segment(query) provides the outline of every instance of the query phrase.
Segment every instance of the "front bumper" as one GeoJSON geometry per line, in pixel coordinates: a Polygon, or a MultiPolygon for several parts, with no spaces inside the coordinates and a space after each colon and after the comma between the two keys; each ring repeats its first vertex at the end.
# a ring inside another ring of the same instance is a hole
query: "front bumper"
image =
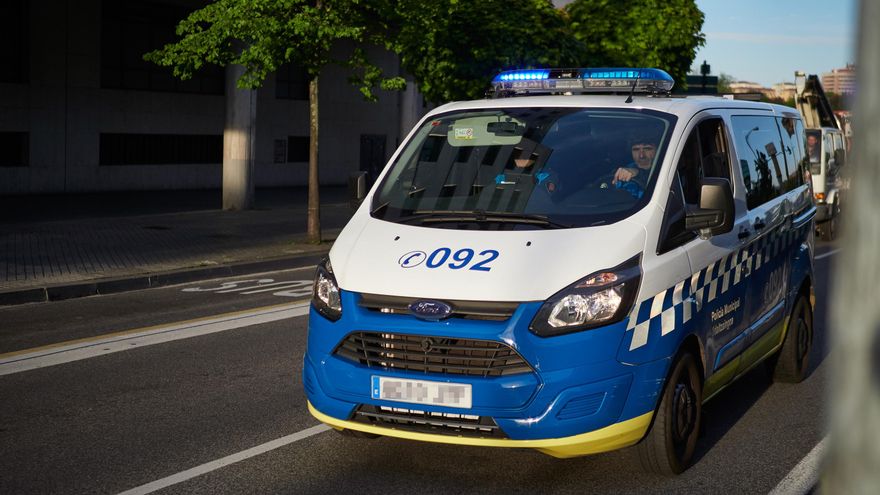
{"type": "Polygon", "coordinates": [[[311,411],[316,418],[334,427],[418,440],[469,445],[535,448],[560,458],[612,450],[638,442],[648,429],[669,365],[670,358],[660,358],[641,365],[623,364],[616,359],[626,330],[626,321],[591,330],[549,338],[536,337],[527,328],[542,303],[522,303],[507,321],[483,321],[452,319],[439,322],[425,322],[408,315],[388,315],[359,308],[358,295],[342,291],[343,318],[336,322],[330,322],[312,310],[310,314],[308,346],[304,359],[303,380],[311,411]],[[366,366],[335,354],[338,345],[350,332],[377,331],[398,334],[489,340],[505,343],[517,351],[532,367],[532,372],[488,377],[456,374],[442,374],[366,366]],[[421,411],[490,417],[503,433],[503,439],[415,431],[355,421],[356,411],[362,405],[417,409],[421,411]],[[471,384],[473,399],[472,407],[468,409],[412,404],[375,399],[370,396],[372,376],[381,376],[471,384]]]}

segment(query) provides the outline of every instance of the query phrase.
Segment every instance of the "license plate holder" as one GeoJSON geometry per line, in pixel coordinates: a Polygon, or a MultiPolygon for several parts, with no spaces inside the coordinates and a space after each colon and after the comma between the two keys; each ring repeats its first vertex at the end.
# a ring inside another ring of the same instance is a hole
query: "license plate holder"
{"type": "Polygon", "coordinates": [[[374,399],[408,403],[468,409],[472,408],[472,388],[471,384],[418,380],[380,376],[371,376],[371,397],[374,399]]]}

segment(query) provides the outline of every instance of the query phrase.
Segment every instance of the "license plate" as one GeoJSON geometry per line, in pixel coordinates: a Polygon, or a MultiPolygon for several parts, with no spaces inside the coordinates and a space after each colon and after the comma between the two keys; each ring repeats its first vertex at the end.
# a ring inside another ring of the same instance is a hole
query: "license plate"
{"type": "Polygon", "coordinates": [[[472,405],[472,388],[470,384],[464,384],[418,380],[402,379],[379,376],[372,376],[371,397],[375,399],[461,408],[469,409],[472,405]]]}

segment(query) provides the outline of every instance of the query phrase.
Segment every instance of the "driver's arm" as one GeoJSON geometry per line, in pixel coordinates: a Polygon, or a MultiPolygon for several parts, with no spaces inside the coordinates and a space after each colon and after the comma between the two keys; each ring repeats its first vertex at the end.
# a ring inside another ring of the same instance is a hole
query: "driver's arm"
{"type": "Polygon", "coordinates": [[[619,180],[624,182],[632,180],[632,178],[639,174],[639,169],[636,167],[619,167],[615,173],[612,182],[615,185],[619,180]]]}

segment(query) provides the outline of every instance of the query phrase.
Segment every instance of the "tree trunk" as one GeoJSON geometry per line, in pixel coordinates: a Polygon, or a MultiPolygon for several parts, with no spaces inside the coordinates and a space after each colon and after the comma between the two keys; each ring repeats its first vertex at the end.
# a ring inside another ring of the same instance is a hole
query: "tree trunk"
{"type": "Polygon", "coordinates": [[[309,243],[317,244],[321,243],[320,214],[318,160],[319,127],[318,116],[319,107],[318,102],[318,76],[314,75],[309,84],[309,103],[310,125],[309,160],[308,199],[307,234],[309,243]]]}
{"type": "Polygon", "coordinates": [[[875,494],[880,486],[880,366],[880,267],[878,251],[880,244],[880,193],[880,134],[880,37],[875,23],[880,17],[880,2],[863,0],[860,4],[857,85],[858,89],[853,116],[853,154],[844,172],[851,182],[852,188],[843,209],[843,251],[836,256],[832,295],[832,373],[829,385],[832,420],[827,468],[822,485],[822,492],[830,494],[875,494]]]}
{"type": "Polygon", "coordinates": [[[224,210],[245,210],[253,207],[254,193],[254,180],[253,176],[256,108],[256,90],[244,90],[237,88],[236,83],[244,72],[244,67],[239,65],[231,65],[226,68],[226,117],[223,142],[223,178],[222,182],[224,210]]]}

